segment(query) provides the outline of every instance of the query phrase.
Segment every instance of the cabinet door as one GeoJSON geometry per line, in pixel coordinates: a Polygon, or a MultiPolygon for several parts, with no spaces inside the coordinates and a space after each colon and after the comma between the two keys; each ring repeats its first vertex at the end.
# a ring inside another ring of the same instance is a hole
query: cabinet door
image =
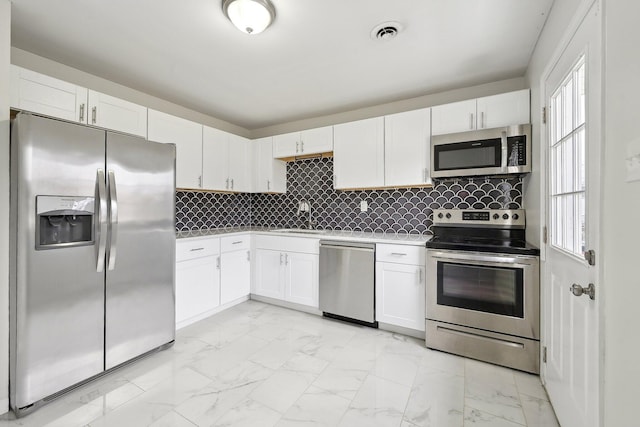
{"type": "Polygon", "coordinates": [[[94,91],[89,90],[88,100],[89,108],[89,124],[139,136],[147,138],[147,108],[127,101],[94,91]]]}
{"type": "Polygon", "coordinates": [[[273,158],[273,146],[272,137],[268,137],[252,141],[252,148],[254,159],[254,165],[252,169],[254,173],[254,183],[252,191],[259,193],[286,193],[286,163],[273,158]]]}
{"type": "Polygon", "coordinates": [[[319,278],[318,266],[319,264],[319,255],[307,254],[289,252],[285,254],[285,300],[296,303],[318,308],[319,294],[318,286],[319,278]]]}
{"type": "Polygon", "coordinates": [[[229,173],[229,144],[230,134],[226,132],[213,128],[207,126],[203,126],[202,172],[203,176],[203,188],[207,190],[219,190],[221,191],[230,190],[229,173]]]}
{"type": "Polygon", "coordinates": [[[476,129],[476,99],[464,101],[431,107],[431,117],[432,135],[436,135],[462,132],[476,129]]]}
{"type": "Polygon", "coordinates": [[[254,280],[252,290],[254,294],[277,299],[284,299],[284,253],[280,251],[261,249],[255,250],[254,269],[254,280]]]}
{"type": "Polygon", "coordinates": [[[501,127],[520,124],[526,124],[530,123],[530,100],[529,89],[516,91],[477,99],[478,129],[501,127]]]}
{"type": "Polygon", "coordinates": [[[273,158],[279,158],[292,157],[301,154],[300,149],[300,132],[294,132],[285,134],[277,135],[273,137],[273,158]]]}
{"type": "Polygon", "coordinates": [[[88,115],[87,100],[88,93],[87,89],[76,85],[16,66],[11,64],[10,75],[11,80],[10,89],[10,106],[15,109],[28,111],[66,120],[86,124],[88,115]]]}
{"type": "Polygon", "coordinates": [[[419,266],[376,262],[376,321],[417,330],[424,331],[425,319],[425,298],[424,267],[419,266]]]}
{"type": "Polygon", "coordinates": [[[163,143],[172,143],[176,145],[176,187],[196,189],[202,188],[202,125],[180,118],[154,110],[148,109],[148,140],[163,143]]]}
{"type": "Polygon", "coordinates": [[[249,250],[222,253],[221,258],[220,300],[221,304],[225,304],[250,294],[250,281],[251,277],[250,254],[249,250]]]}
{"type": "Polygon", "coordinates": [[[217,268],[217,256],[209,256],[176,263],[176,325],[215,308],[220,304],[220,282],[219,271],[217,268]]]}
{"type": "Polygon", "coordinates": [[[357,121],[334,126],[334,188],[339,189],[362,188],[380,187],[384,186],[384,117],[377,117],[370,119],[357,121]]]}
{"type": "Polygon", "coordinates": [[[300,139],[300,150],[302,154],[311,154],[329,152],[333,151],[333,126],[324,127],[306,130],[301,132],[300,139]]]}
{"type": "Polygon", "coordinates": [[[252,172],[250,167],[249,144],[249,139],[235,135],[231,135],[229,145],[229,182],[230,190],[237,192],[251,192],[251,178],[252,172]]]}
{"type": "Polygon", "coordinates": [[[385,186],[399,186],[422,185],[431,183],[428,169],[430,153],[430,108],[417,110],[385,116],[385,186]]]}

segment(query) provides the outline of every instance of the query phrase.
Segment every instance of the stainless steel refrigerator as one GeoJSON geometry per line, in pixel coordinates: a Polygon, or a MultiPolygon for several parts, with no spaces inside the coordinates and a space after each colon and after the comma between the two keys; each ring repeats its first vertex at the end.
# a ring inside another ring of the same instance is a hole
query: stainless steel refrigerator
{"type": "Polygon", "coordinates": [[[139,138],[22,113],[12,123],[11,148],[11,210],[12,214],[10,312],[10,397],[12,409],[19,415],[37,407],[62,391],[139,356],[172,343],[175,336],[175,145],[149,142],[139,138]]]}

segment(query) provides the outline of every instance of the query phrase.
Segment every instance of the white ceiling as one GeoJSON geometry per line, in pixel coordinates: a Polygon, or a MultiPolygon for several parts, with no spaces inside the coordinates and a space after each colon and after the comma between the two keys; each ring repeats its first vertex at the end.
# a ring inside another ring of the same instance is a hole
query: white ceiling
{"type": "Polygon", "coordinates": [[[250,36],[240,32],[223,15],[219,0],[12,0],[12,44],[19,48],[249,129],[350,110],[456,88],[523,76],[553,0],[272,0],[277,14],[274,24],[262,34],[250,36]],[[373,41],[369,32],[380,22],[399,21],[405,28],[394,40],[373,41]]]}

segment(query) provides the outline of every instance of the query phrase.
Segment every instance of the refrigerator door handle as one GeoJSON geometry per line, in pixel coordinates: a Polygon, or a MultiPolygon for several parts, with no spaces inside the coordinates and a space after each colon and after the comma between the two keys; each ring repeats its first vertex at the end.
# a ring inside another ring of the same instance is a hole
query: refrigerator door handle
{"type": "Polygon", "coordinates": [[[98,215],[97,221],[99,225],[98,247],[97,258],[96,272],[100,272],[104,271],[105,258],[107,234],[107,204],[105,180],[105,174],[103,169],[97,169],[96,183],[97,183],[98,200],[99,206],[97,211],[98,215]]]}
{"type": "Polygon", "coordinates": [[[110,238],[108,259],[107,266],[108,270],[113,270],[115,269],[118,228],[118,206],[116,186],[115,175],[113,170],[108,170],[108,184],[110,204],[109,211],[110,238]]]}

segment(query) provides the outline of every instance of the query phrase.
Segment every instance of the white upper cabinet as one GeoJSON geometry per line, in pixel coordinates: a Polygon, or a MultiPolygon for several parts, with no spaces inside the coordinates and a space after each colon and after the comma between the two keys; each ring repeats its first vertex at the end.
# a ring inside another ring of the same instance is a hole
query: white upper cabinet
{"type": "Polygon", "coordinates": [[[279,135],[273,136],[273,158],[282,158],[329,152],[333,151],[333,126],[312,129],[279,135]]]}
{"type": "Polygon", "coordinates": [[[10,81],[10,106],[15,109],[28,111],[66,120],[86,124],[88,115],[87,102],[87,89],[73,84],[13,65],[11,65],[10,81]]]}
{"type": "Polygon", "coordinates": [[[432,135],[447,134],[479,129],[484,129],[528,123],[530,122],[530,104],[529,89],[459,102],[432,107],[432,135]]]}
{"type": "Polygon", "coordinates": [[[202,188],[202,125],[180,118],[154,110],[149,109],[148,114],[148,140],[163,143],[172,143],[176,145],[176,187],[180,188],[197,189],[202,188]]]}
{"type": "Polygon", "coordinates": [[[384,120],[385,132],[384,144],[385,150],[385,161],[384,168],[385,174],[384,185],[393,187],[431,184],[428,167],[430,163],[430,108],[416,110],[385,116],[384,120]]]}
{"type": "Polygon", "coordinates": [[[89,124],[147,138],[147,108],[130,102],[91,90],[90,89],[88,94],[89,116],[89,124]]]}
{"type": "Polygon", "coordinates": [[[432,135],[446,134],[474,130],[476,129],[476,99],[469,100],[442,105],[432,107],[432,135]]]}
{"type": "Polygon", "coordinates": [[[334,188],[340,189],[383,187],[384,183],[384,117],[377,117],[334,126],[334,188]]]}
{"type": "Polygon", "coordinates": [[[203,145],[202,156],[203,188],[209,190],[247,192],[251,191],[251,177],[249,148],[249,140],[214,128],[203,126],[203,145]]]}
{"type": "Polygon", "coordinates": [[[528,89],[518,91],[480,98],[477,99],[477,117],[478,121],[477,125],[478,129],[488,129],[513,125],[530,123],[530,91],[528,89]]]}
{"type": "Polygon", "coordinates": [[[273,158],[273,138],[271,137],[257,139],[252,141],[251,145],[253,154],[253,175],[254,179],[253,188],[253,192],[262,193],[286,193],[286,163],[282,161],[273,158]]]}

